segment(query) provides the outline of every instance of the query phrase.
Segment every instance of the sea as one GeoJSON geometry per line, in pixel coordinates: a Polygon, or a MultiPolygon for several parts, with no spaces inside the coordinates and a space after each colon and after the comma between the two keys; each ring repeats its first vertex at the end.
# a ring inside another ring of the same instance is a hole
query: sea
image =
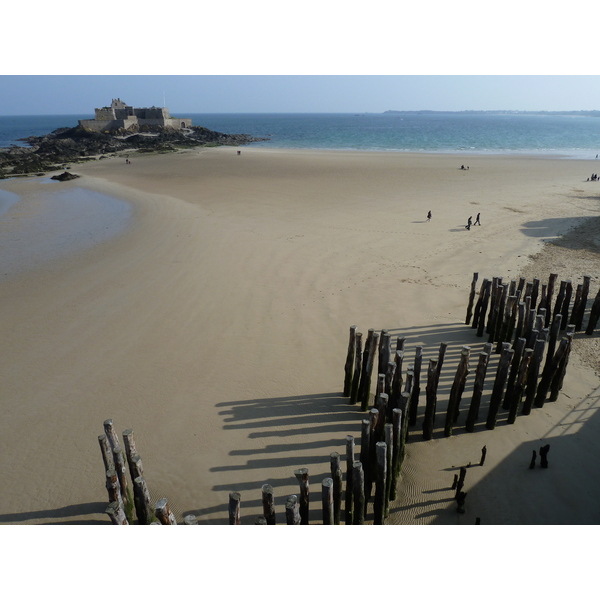
{"type": "MultiPolygon", "coordinates": [[[[256,147],[274,148],[361,151],[382,151],[428,153],[553,155],[576,159],[593,159],[600,151],[600,117],[575,115],[534,114],[512,113],[502,114],[459,112],[450,113],[424,112],[387,112],[383,113],[237,114],[172,114],[173,117],[191,117],[193,124],[224,133],[244,133],[256,137],[267,137],[268,141],[253,143],[256,147]]],[[[0,146],[27,145],[21,139],[30,136],[41,136],[58,128],[76,126],[79,119],[94,118],[91,114],[74,115],[0,116],[0,146]]]]}

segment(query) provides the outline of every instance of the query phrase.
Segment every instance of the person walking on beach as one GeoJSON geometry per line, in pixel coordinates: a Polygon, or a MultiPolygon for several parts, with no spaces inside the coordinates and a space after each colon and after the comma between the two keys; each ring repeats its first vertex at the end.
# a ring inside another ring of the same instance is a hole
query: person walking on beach
{"type": "Polygon", "coordinates": [[[474,225],[478,225],[481,226],[480,219],[480,213],[478,213],[475,220],[474,225]]]}
{"type": "Polygon", "coordinates": [[[427,222],[429,222],[431,220],[432,216],[432,212],[430,211],[428,211],[427,216],[427,222]]]}
{"type": "Polygon", "coordinates": [[[470,230],[472,223],[472,217],[471,215],[468,219],[468,222],[465,229],[470,230]]]}

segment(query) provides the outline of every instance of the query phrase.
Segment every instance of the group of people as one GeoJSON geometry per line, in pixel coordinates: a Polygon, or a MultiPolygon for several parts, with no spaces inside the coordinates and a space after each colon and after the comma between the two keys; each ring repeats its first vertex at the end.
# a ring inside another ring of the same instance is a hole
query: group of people
{"type": "Polygon", "coordinates": [[[597,181],[598,179],[598,174],[592,174],[590,179],[589,177],[587,181],[597,181]]]}
{"type": "Polygon", "coordinates": [[[475,223],[472,223],[472,217],[471,215],[468,219],[467,225],[464,227],[468,230],[470,230],[471,226],[474,225],[481,225],[480,220],[480,213],[478,213],[476,217],[475,223]]]}

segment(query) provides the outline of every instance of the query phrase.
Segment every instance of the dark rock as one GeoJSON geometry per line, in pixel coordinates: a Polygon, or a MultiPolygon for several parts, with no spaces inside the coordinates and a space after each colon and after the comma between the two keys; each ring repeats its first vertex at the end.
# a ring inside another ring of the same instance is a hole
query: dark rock
{"type": "Polygon", "coordinates": [[[71,173],[65,171],[62,174],[53,176],[51,178],[52,180],[63,181],[69,181],[80,177],[81,176],[71,173]]]}

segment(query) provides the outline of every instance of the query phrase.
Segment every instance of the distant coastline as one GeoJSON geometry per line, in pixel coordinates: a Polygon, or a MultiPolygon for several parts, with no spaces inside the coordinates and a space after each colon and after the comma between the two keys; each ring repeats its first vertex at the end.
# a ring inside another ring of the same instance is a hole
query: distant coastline
{"type": "Polygon", "coordinates": [[[473,110],[451,111],[418,110],[414,111],[388,110],[381,114],[408,114],[412,115],[423,114],[438,114],[443,115],[454,114],[477,115],[475,114],[488,115],[522,115],[575,116],[581,116],[600,117],[600,110],[578,111],[533,111],[511,110],[473,110]]]}

